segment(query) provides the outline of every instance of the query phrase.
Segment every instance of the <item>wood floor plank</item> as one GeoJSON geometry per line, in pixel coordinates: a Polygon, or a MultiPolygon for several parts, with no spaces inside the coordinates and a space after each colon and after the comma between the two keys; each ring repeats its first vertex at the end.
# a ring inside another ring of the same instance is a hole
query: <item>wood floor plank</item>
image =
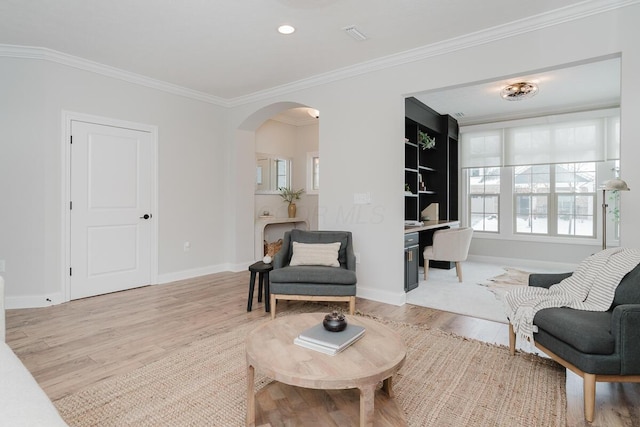
{"type": "MultiPolygon", "coordinates": [[[[249,271],[237,273],[225,272],[157,286],[149,286],[70,302],[46,308],[6,310],[7,342],[51,398],[55,400],[111,377],[126,373],[165,357],[189,343],[226,330],[228,324],[242,325],[256,319],[269,319],[269,314],[264,312],[264,301],[259,303],[255,294],[252,312],[246,312],[249,275],[249,271]]],[[[440,329],[470,338],[508,346],[508,329],[506,325],[407,304],[398,306],[358,298],[355,306],[358,311],[383,318],[440,329]]],[[[640,384],[597,384],[595,421],[590,425],[583,420],[582,379],[571,373],[567,374],[568,426],[640,427],[640,384]]],[[[282,414],[286,414],[304,425],[326,422],[318,425],[349,425],[358,415],[328,394],[319,401],[317,396],[302,397],[279,390],[262,403],[268,416],[263,421],[264,426],[274,427],[283,425],[282,414]],[[319,408],[316,415],[310,415],[303,408],[311,403],[319,408]]],[[[292,309],[303,302],[278,302],[278,311],[292,309]]],[[[534,351],[525,344],[519,343],[519,349],[534,351]]]]}

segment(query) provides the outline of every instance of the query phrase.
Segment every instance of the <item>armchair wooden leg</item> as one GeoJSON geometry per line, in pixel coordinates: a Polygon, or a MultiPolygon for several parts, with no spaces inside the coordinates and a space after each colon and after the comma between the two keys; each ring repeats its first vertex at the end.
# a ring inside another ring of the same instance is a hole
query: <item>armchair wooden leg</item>
{"type": "Polygon", "coordinates": [[[355,306],[356,298],[355,296],[351,296],[349,300],[349,313],[350,315],[354,315],[355,311],[355,306]]]}
{"type": "Polygon", "coordinates": [[[462,273],[461,264],[460,262],[455,262],[456,270],[456,274],[458,278],[459,282],[461,282],[463,281],[462,277],[462,273]]]}
{"type": "Polygon", "coordinates": [[[511,356],[515,355],[516,341],[516,335],[512,324],[510,322],[509,325],[509,347],[511,356]]]}
{"type": "Polygon", "coordinates": [[[585,373],[583,377],[584,408],[585,418],[588,422],[592,422],[594,417],[595,405],[596,379],[596,374],[591,374],[585,373]]]}
{"type": "Polygon", "coordinates": [[[272,320],[275,319],[276,311],[276,298],[275,294],[271,294],[270,297],[270,306],[271,318],[272,320]]]}

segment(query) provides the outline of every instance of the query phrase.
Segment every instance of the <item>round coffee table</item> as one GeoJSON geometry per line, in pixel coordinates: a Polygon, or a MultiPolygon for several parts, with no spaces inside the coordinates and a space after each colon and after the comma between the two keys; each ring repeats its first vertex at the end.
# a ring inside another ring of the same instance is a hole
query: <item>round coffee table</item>
{"type": "Polygon", "coordinates": [[[379,382],[383,380],[383,389],[389,396],[393,396],[392,377],[403,364],[406,356],[406,346],[400,336],[389,328],[371,319],[361,317],[347,316],[348,323],[364,326],[367,330],[362,338],[340,353],[332,356],[296,345],[292,342],[303,330],[322,322],[324,314],[313,313],[283,317],[267,322],[250,332],[246,341],[247,373],[247,426],[255,426],[255,369],[278,382],[295,386],[314,389],[333,390],[358,388],[360,392],[360,426],[373,426],[375,389],[379,382]]]}

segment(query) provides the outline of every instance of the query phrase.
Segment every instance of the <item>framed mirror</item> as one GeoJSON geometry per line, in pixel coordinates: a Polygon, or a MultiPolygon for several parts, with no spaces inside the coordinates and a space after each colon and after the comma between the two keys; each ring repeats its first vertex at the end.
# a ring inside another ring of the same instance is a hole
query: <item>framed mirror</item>
{"type": "Polygon", "coordinates": [[[256,181],[255,194],[279,194],[278,188],[282,187],[290,187],[291,183],[291,173],[292,159],[272,154],[256,153],[256,181]]]}

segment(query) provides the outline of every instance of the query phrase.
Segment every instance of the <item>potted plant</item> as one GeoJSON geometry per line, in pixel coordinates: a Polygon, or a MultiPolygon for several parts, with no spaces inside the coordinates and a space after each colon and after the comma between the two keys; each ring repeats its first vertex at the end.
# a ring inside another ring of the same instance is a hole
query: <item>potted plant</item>
{"type": "Polygon", "coordinates": [[[288,202],[288,218],[295,218],[296,214],[296,206],[293,200],[298,200],[303,193],[304,193],[304,189],[295,190],[295,191],[288,187],[280,187],[279,189],[281,198],[282,197],[285,202],[288,202]]]}
{"type": "Polygon", "coordinates": [[[421,146],[423,150],[427,149],[431,149],[435,147],[436,143],[435,137],[433,137],[429,136],[426,132],[418,131],[418,142],[420,146],[421,146]]]}

